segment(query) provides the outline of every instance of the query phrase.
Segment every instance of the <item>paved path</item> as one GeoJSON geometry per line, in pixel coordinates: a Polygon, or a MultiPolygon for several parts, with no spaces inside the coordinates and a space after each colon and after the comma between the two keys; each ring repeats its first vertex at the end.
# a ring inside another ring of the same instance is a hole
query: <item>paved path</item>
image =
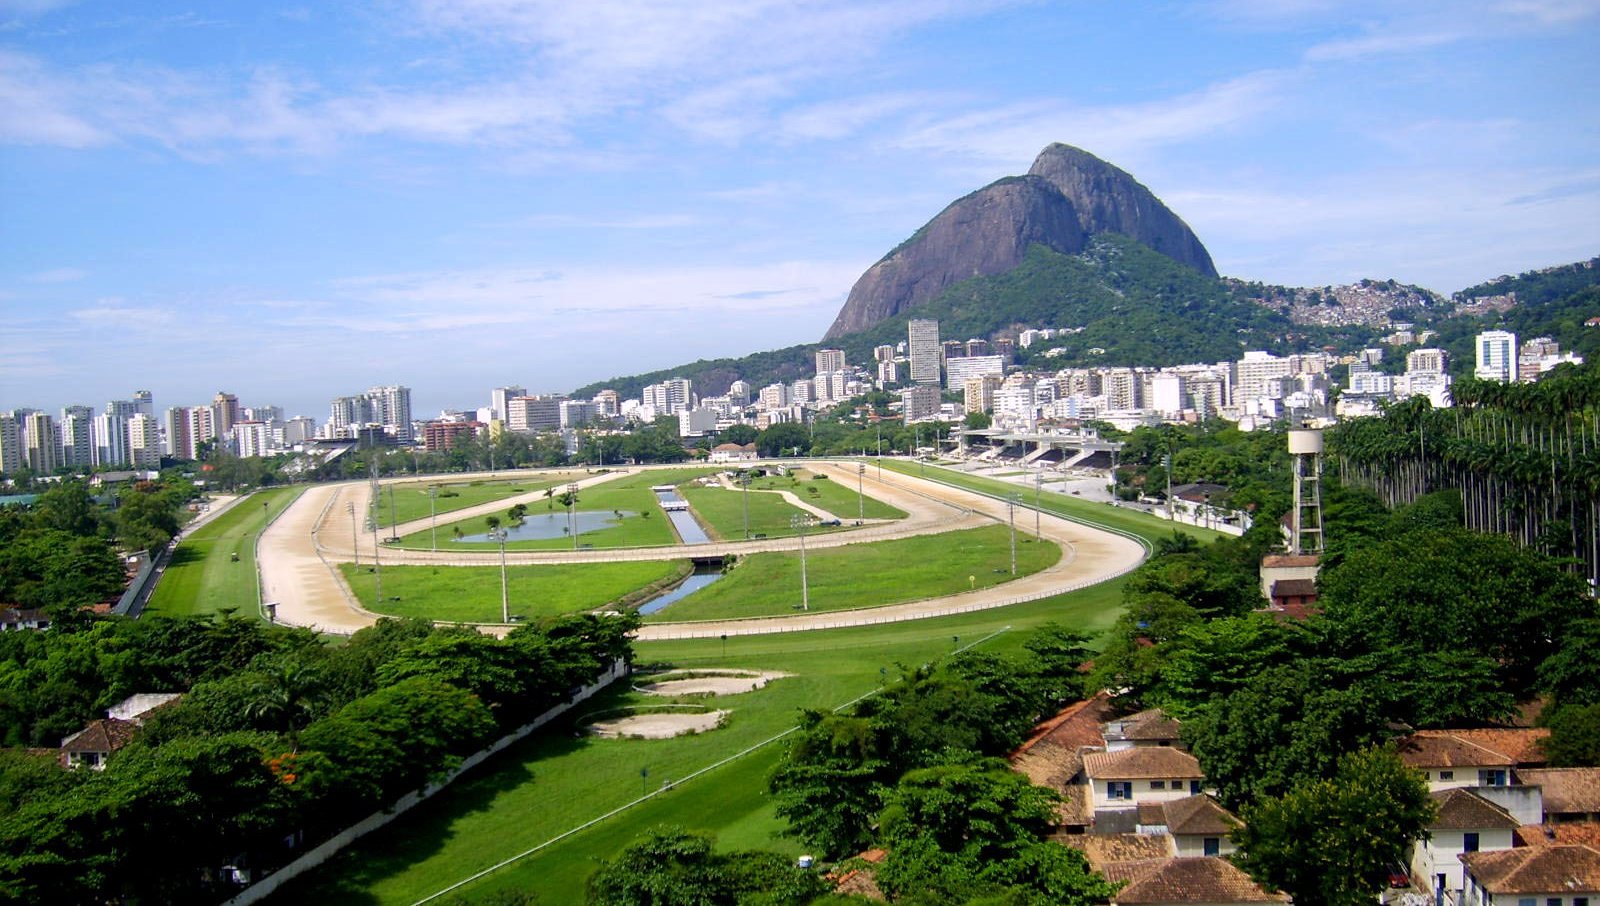
{"type": "MultiPolygon", "coordinates": [[[[378,616],[360,608],[334,564],[355,559],[368,563],[374,549],[368,532],[352,546],[347,505],[361,513],[371,493],[367,481],[312,486],[264,533],[258,557],[267,601],[276,602],[279,621],[345,634],[372,624],[378,616]]],[[[1104,581],[1138,566],[1145,552],[1137,541],[1047,514],[1041,521],[1044,537],[1063,546],[1062,560],[1044,571],[987,589],[923,601],[870,609],[711,622],[652,624],[641,629],[640,639],[711,637],[867,625],[985,609],[1040,598],[1104,581]]],[[[864,543],[971,528],[1006,520],[1005,502],[905,474],[868,470],[866,482],[874,497],[908,512],[909,518],[848,531],[808,536],[807,549],[864,543]]],[[[506,556],[511,563],[570,563],[676,559],[798,549],[799,539],[789,538],[650,548],[573,551],[517,551],[506,556]]],[[[440,552],[401,550],[385,546],[380,555],[383,564],[498,565],[499,552],[440,552]]],[[[806,467],[840,481],[854,481],[857,475],[853,463],[810,462],[806,467]]],[[[1018,533],[1032,529],[1032,515],[1018,509],[1018,533]]],[[[590,485],[617,477],[621,470],[580,480],[590,485]]],[[[490,513],[510,505],[502,500],[486,507],[490,513]]]]}

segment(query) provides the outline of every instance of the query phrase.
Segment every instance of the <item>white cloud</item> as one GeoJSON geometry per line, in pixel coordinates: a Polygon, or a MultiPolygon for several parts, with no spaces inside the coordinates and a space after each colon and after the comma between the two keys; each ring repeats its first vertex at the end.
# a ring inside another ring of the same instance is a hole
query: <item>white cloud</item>
{"type": "Polygon", "coordinates": [[[27,282],[39,284],[54,284],[80,281],[88,276],[89,272],[80,268],[70,267],[63,267],[37,272],[29,275],[24,278],[27,282]]]}
{"type": "Polygon", "coordinates": [[[1530,17],[1545,25],[1563,25],[1583,20],[1600,14],[1600,0],[1507,0],[1497,5],[1499,9],[1514,16],[1530,17]]]}
{"type": "Polygon", "coordinates": [[[1079,146],[1105,159],[1127,163],[1153,150],[1207,136],[1255,119],[1279,104],[1289,74],[1277,71],[1259,71],[1174,97],[1120,105],[1084,106],[1052,99],[1035,99],[940,119],[931,117],[893,140],[902,147],[978,158],[1013,167],[1050,143],[1060,141],[1079,146]]]}
{"type": "Polygon", "coordinates": [[[1394,31],[1373,31],[1360,37],[1330,41],[1314,45],[1305,52],[1305,59],[1310,62],[1327,62],[1351,60],[1380,55],[1408,53],[1447,45],[1468,37],[1468,33],[1460,30],[1441,30],[1416,32],[1394,31]]]}

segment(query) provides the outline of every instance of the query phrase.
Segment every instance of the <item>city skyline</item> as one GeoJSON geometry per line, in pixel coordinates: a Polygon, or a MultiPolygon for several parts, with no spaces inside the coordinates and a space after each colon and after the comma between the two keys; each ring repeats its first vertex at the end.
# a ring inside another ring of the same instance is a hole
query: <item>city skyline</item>
{"type": "Polygon", "coordinates": [[[59,0],[0,1],[0,409],[103,404],[108,385],[146,387],[173,404],[197,404],[224,386],[251,400],[318,416],[338,389],[390,382],[416,388],[419,413],[479,402],[485,389],[514,381],[542,393],[708,357],[738,355],[819,339],[857,275],[956,197],[1025,167],[1048,141],[1072,142],[1128,170],[1193,226],[1225,274],[1301,286],[1390,277],[1447,292],[1495,276],[1590,257],[1600,245],[1600,181],[1594,176],[1598,5],[1590,0],[1493,0],[1449,5],[1221,2],[1063,7],[1000,2],[763,4],[559,5],[501,2],[265,6],[195,13],[174,4],[141,4],[138,12],[59,0]]]}

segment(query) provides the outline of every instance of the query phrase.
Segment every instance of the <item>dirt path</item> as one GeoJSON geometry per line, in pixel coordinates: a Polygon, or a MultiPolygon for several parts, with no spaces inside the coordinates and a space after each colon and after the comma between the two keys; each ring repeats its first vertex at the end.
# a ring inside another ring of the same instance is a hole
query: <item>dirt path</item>
{"type": "MultiPolygon", "coordinates": [[[[816,506],[803,501],[796,495],[790,491],[779,489],[750,489],[753,493],[776,494],[787,503],[810,514],[823,521],[841,519],[842,517],[816,506]]],[[[740,487],[733,484],[726,474],[718,474],[719,483],[722,488],[732,491],[742,491],[740,487]]]]}
{"type": "MultiPolygon", "coordinates": [[[[366,481],[313,486],[289,507],[263,536],[259,558],[266,600],[276,602],[279,621],[339,633],[349,633],[375,622],[377,616],[359,607],[333,564],[358,558],[365,564],[372,556],[371,533],[359,533],[355,547],[351,543],[349,507],[361,514],[371,491],[366,481]]],[[[1101,582],[1133,569],[1143,558],[1143,546],[1130,539],[1047,514],[1040,521],[1044,537],[1063,546],[1061,561],[1038,573],[986,589],[934,599],[870,609],[724,621],[653,624],[640,629],[640,639],[704,638],[868,625],[986,609],[1041,598],[1101,582]]],[[[865,480],[874,497],[909,513],[909,518],[848,531],[813,535],[806,540],[807,548],[835,547],[971,528],[1007,520],[1006,502],[911,476],[868,469],[865,480]]],[[[569,563],[680,559],[687,555],[716,556],[797,549],[798,538],[617,550],[515,552],[506,558],[513,563],[569,563]]],[[[496,565],[498,551],[480,553],[408,551],[385,547],[381,554],[383,564],[496,565]]],[[[855,464],[815,462],[805,466],[836,480],[856,480],[855,464]]],[[[1017,509],[1017,531],[1031,533],[1034,521],[1030,511],[1017,509]]],[[[594,484],[617,476],[609,473],[584,480],[594,484]]],[[[509,505],[504,501],[488,506],[491,512],[509,505]]]]}

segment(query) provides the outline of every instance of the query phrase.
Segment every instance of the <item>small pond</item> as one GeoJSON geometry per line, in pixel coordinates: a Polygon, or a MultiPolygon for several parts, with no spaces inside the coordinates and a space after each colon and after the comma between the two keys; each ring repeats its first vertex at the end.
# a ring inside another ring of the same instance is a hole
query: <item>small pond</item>
{"type": "MultiPolygon", "coordinates": [[[[508,541],[531,540],[544,540],[567,537],[569,533],[570,520],[576,520],[578,535],[619,525],[622,519],[637,514],[623,510],[619,516],[616,512],[604,511],[578,511],[574,516],[564,511],[545,513],[528,513],[521,525],[506,526],[508,541]]],[[[462,536],[459,540],[466,542],[491,542],[487,532],[475,534],[462,536]]]]}

